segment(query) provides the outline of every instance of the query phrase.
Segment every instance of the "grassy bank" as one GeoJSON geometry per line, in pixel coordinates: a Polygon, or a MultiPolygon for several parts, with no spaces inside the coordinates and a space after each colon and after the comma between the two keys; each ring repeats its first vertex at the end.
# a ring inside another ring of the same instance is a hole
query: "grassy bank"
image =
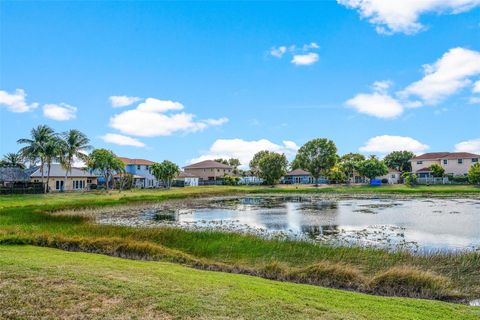
{"type": "MultiPolygon", "coordinates": [[[[179,189],[167,191],[151,190],[104,194],[55,194],[36,196],[13,196],[0,198],[0,244],[30,244],[74,251],[93,252],[134,259],[159,260],[181,263],[198,268],[256,275],[267,278],[295,282],[316,284],[331,287],[353,289],[370,293],[444,299],[471,299],[480,297],[480,253],[453,255],[416,256],[406,253],[390,253],[380,250],[353,248],[335,248],[300,242],[265,240],[256,237],[218,232],[195,232],[166,228],[152,228],[146,229],[92,224],[88,219],[76,216],[49,215],[49,211],[71,208],[91,207],[211,195],[220,195],[253,192],[334,192],[329,189],[315,188],[304,189],[286,188],[213,187],[179,189]]],[[[404,188],[390,188],[386,186],[385,190],[403,192],[404,188]]],[[[435,187],[435,190],[460,190],[435,187]]],[[[357,192],[366,193],[360,187],[357,192]]]]}
{"type": "Polygon", "coordinates": [[[53,249],[24,246],[0,246],[0,318],[76,318],[80,316],[91,319],[100,318],[194,318],[223,319],[227,318],[258,319],[409,319],[479,319],[480,309],[461,305],[433,301],[399,298],[376,297],[352,292],[273,281],[247,276],[195,270],[171,263],[134,261],[84,253],[73,253],[53,249]]]}

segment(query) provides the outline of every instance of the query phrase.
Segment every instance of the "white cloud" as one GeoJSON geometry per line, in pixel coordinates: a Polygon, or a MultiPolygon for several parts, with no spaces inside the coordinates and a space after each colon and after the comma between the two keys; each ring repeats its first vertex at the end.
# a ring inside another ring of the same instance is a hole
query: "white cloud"
{"type": "Polygon", "coordinates": [[[471,153],[480,154],[480,138],[477,139],[469,140],[461,142],[455,145],[455,151],[458,152],[467,152],[471,153]]]}
{"type": "Polygon", "coordinates": [[[419,97],[427,104],[435,104],[456,93],[472,83],[471,77],[480,75],[480,52],[458,47],[451,49],[433,64],[424,66],[424,77],[420,80],[409,85],[400,94],[401,96],[407,98],[413,95],[419,97]]]}
{"type": "Polygon", "coordinates": [[[309,52],[311,53],[304,54],[300,54],[294,55],[291,61],[291,63],[295,64],[296,65],[310,65],[318,61],[319,60],[319,56],[317,53],[309,52]]]}
{"type": "Polygon", "coordinates": [[[47,118],[54,120],[61,121],[65,121],[73,119],[76,117],[77,108],[64,103],[59,103],[61,104],[47,104],[43,106],[43,115],[47,118]]]}
{"type": "Polygon", "coordinates": [[[109,99],[111,103],[112,107],[116,108],[118,107],[122,107],[132,105],[132,104],[141,100],[142,99],[138,97],[120,96],[110,96],[109,99]]]}
{"type": "Polygon", "coordinates": [[[375,81],[372,86],[373,90],[377,92],[380,92],[385,93],[393,84],[393,82],[389,80],[385,80],[381,81],[375,81]]]}
{"type": "Polygon", "coordinates": [[[358,94],[354,97],[346,101],[346,105],[355,109],[359,112],[380,118],[388,119],[398,117],[403,111],[403,107],[400,102],[385,92],[375,92],[367,94],[364,93],[358,94]]]}
{"type": "Polygon", "coordinates": [[[123,135],[110,133],[108,133],[103,136],[100,138],[106,142],[115,144],[123,146],[146,147],[144,143],[134,138],[123,135]]]}
{"type": "Polygon", "coordinates": [[[125,111],[114,116],[110,120],[110,127],[114,128],[125,134],[144,137],[167,136],[177,132],[197,132],[205,129],[210,126],[218,126],[228,122],[227,118],[201,120],[195,121],[195,115],[183,112],[170,114],[166,114],[167,111],[178,111],[184,108],[182,104],[177,102],[148,98],[145,102],[138,105],[136,109],[125,111]]]}
{"type": "Polygon", "coordinates": [[[337,0],[338,3],[352,9],[356,9],[362,18],[368,19],[370,23],[374,24],[378,33],[385,34],[401,33],[408,34],[414,34],[426,28],[418,20],[420,15],[431,12],[442,14],[456,14],[468,11],[475,7],[480,5],[480,0],[387,0],[337,0]]]}
{"type": "Polygon", "coordinates": [[[27,104],[26,101],[26,92],[22,89],[16,89],[14,93],[9,93],[0,89],[0,106],[2,105],[6,106],[8,110],[12,112],[21,113],[31,111],[38,107],[39,103],[35,103],[27,104]]]}
{"type": "Polygon", "coordinates": [[[250,161],[257,152],[264,150],[272,151],[281,153],[285,153],[289,157],[293,157],[299,147],[292,141],[285,141],[281,144],[276,144],[266,139],[255,140],[249,141],[241,139],[217,139],[206,153],[199,157],[191,160],[190,163],[194,163],[199,161],[215,159],[216,158],[238,158],[242,164],[241,168],[247,168],[250,161]]]}
{"type": "Polygon", "coordinates": [[[397,151],[404,150],[411,151],[415,153],[422,152],[429,148],[429,146],[418,141],[410,137],[385,135],[377,136],[370,139],[366,142],[365,146],[360,147],[359,150],[363,152],[386,154],[393,151],[397,151]]]}
{"type": "Polygon", "coordinates": [[[311,44],[307,44],[303,45],[303,50],[306,51],[310,50],[311,49],[318,49],[319,47],[319,45],[317,43],[313,42],[309,43],[311,44]]]}
{"type": "Polygon", "coordinates": [[[278,47],[272,47],[270,51],[270,54],[275,57],[280,58],[287,52],[287,47],[285,46],[280,46],[278,47]]]}
{"type": "Polygon", "coordinates": [[[473,88],[473,92],[476,93],[480,93],[480,80],[479,80],[475,82],[473,88]]]}

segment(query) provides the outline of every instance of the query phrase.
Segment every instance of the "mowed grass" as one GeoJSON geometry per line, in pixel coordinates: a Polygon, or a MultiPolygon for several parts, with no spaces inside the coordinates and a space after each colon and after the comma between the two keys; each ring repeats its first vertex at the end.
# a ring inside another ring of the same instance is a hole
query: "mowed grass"
{"type": "Polygon", "coordinates": [[[8,319],[49,318],[75,319],[79,318],[138,319],[189,319],[193,318],[210,319],[400,319],[479,319],[480,309],[457,304],[415,299],[379,297],[346,291],[269,280],[249,276],[196,270],[172,263],[135,261],[85,253],[73,253],[55,249],[26,246],[0,246],[0,318],[8,319]]]}
{"type": "MultiPolygon", "coordinates": [[[[418,256],[403,252],[391,253],[381,250],[360,248],[332,247],[293,241],[267,240],[252,236],[212,231],[197,232],[168,228],[140,228],[98,225],[83,217],[54,215],[48,213],[55,210],[89,208],[194,197],[219,195],[272,192],[332,192],[325,188],[295,189],[291,188],[231,187],[202,187],[167,190],[145,190],[104,193],[79,193],[0,197],[0,244],[31,244],[39,246],[60,248],[65,250],[91,252],[133,259],[168,261],[202,269],[242,273],[272,279],[356,290],[375,294],[396,295],[460,301],[480,298],[480,253],[450,254],[437,254],[429,256],[418,256]]],[[[390,192],[408,190],[398,186],[384,188],[390,192]]],[[[447,185],[448,189],[437,187],[433,190],[462,190],[468,190],[447,185]]],[[[366,187],[353,188],[358,193],[365,193],[366,187]]],[[[432,189],[422,188],[422,194],[432,193],[432,189]]],[[[384,191],[383,187],[370,189],[384,191]]]]}

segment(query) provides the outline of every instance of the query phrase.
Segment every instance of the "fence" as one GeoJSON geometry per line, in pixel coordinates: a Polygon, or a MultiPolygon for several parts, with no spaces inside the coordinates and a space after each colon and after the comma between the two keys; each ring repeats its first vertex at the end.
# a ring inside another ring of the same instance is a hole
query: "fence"
{"type": "Polygon", "coordinates": [[[44,193],[44,184],[40,182],[16,182],[14,183],[10,183],[3,186],[0,185],[0,194],[2,195],[13,194],[39,194],[44,193]]]}
{"type": "Polygon", "coordinates": [[[448,177],[424,177],[422,178],[417,178],[416,182],[419,184],[448,184],[450,183],[448,177]]]}

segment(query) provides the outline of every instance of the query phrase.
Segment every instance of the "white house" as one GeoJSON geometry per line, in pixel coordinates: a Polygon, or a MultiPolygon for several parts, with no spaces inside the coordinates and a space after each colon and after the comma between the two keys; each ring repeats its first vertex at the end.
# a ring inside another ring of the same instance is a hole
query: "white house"
{"type": "Polygon", "coordinates": [[[175,180],[183,181],[184,182],[184,186],[198,186],[200,177],[194,174],[182,171],[176,178],[175,180]]]}

